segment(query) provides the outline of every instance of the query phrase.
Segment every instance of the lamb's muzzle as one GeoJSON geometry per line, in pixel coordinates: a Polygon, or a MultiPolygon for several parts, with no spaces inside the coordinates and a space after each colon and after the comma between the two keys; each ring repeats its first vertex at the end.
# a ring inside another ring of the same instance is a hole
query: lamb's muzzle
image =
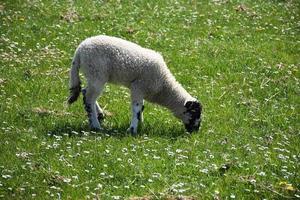
{"type": "Polygon", "coordinates": [[[175,79],[166,65],[161,55],[155,51],[141,47],[141,46],[119,38],[106,36],[95,36],[85,40],[77,47],[72,63],[72,67],[70,73],[70,96],[68,101],[70,104],[76,101],[81,92],[79,73],[79,67],[87,80],[87,86],[83,91],[85,109],[88,115],[90,125],[92,129],[100,129],[99,119],[103,117],[103,111],[96,101],[107,82],[124,85],[131,90],[132,119],[128,130],[133,133],[137,133],[138,125],[143,119],[143,111],[144,99],[149,101],[166,107],[172,111],[176,117],[182,120],[188,132],[198,131],[200,126],[202,108],[201,104],[186,91],[175,79]]]}

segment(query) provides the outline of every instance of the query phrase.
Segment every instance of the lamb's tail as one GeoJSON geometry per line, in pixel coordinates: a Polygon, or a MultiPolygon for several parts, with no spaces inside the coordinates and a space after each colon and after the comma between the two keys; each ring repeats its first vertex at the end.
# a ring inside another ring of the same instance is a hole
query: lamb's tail
{"type": "Polygon", "coordinates": [[[77,100],[80,94],[81,90],[81,83],[79,75],[80,61],[80,57],[78,52],[76,51],[75,55],[72,62],[72,66],[70,72],[70,80],[69,85],[70,89],[70,95],[68,99],[68,104],[71,104],[77,100]]]}

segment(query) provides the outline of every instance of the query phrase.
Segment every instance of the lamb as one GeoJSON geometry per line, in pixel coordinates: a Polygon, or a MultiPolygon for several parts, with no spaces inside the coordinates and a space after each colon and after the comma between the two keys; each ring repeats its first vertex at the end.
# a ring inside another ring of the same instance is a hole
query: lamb
{"type": "Polygon", "coordinates": [[[143,121],[144,99],[150,102],[159,104],[171,110],[176,117],[182,120],[188,132],[197,131],[199,130],[201,119],[202,106],[197,99],[191,96],[174,78],[160,54],[152,50],[140,46],[134,43],[115,37],[101,35],[88,38],[79,45],[75,52],[70,73],[70,95],[67,102],[71,104],[76,101],[80,94],[81,90],[81,84],[79,76],[79,68],[87,80],[87,87],[82,90],[84,106],[88,116],[90,127],[96,130],[100,129],[100,122],[104,116],[103,111],[97,102],[97,99],[107,82],[111,83],[124,85],[130,89],[131,93],[131,102],[132,116],[130,126],[127,130],[136,135],[138,128],[138,123],[143,121]]]}

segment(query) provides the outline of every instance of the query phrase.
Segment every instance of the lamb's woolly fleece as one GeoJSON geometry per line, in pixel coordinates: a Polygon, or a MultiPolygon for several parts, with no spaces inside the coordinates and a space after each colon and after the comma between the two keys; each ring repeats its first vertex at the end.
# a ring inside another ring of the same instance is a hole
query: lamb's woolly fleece
{"type": "Polygon", "coordinates": [[[79,65],[88,82],[98,83],[100,86],[108,82],[124,85],[131,89],[133,83],[139,87],[137,88],[140,92],[140,97],[152,102],[159,104],[168,108],[178,117],[182,119],[182,113],[184,110],[184,103],[187,101],[191,101],[195,100],[175,79],[166,65],[161,55],[153,50],[147,49],[128,41],[119,38],[101,35],[89,38],[83,41],[76,50],[71,71],[71,77],[70,88],[79,88],[80,82],[78,74],[79,65]]]}

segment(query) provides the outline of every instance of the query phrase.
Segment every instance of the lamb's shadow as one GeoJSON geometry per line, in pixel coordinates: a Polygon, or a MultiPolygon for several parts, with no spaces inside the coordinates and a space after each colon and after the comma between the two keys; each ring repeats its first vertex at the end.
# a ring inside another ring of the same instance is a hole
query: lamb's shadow
{"type": "Polygon", "coordinates": [[[103,126],[103,129],[96,131],[91,131],[87,124],[77,124],[63,123],[57,125],[53,128],[47,131],[48,135],[52,136],[56,135],[57,136],[79,137],[92,136],[107,136],[119,138],[128,137],[128,136],[137,137],[146,135],[152,137],[160,137],[168,139],[175,139],[182,137],[189,136],[185,132],[183,128],[173,127],[164,127],[151,124],[144,124],[140,127],[139,134],[133,135],[127,132],[128,125],[124,124],[112,126],[103,126]]]}

